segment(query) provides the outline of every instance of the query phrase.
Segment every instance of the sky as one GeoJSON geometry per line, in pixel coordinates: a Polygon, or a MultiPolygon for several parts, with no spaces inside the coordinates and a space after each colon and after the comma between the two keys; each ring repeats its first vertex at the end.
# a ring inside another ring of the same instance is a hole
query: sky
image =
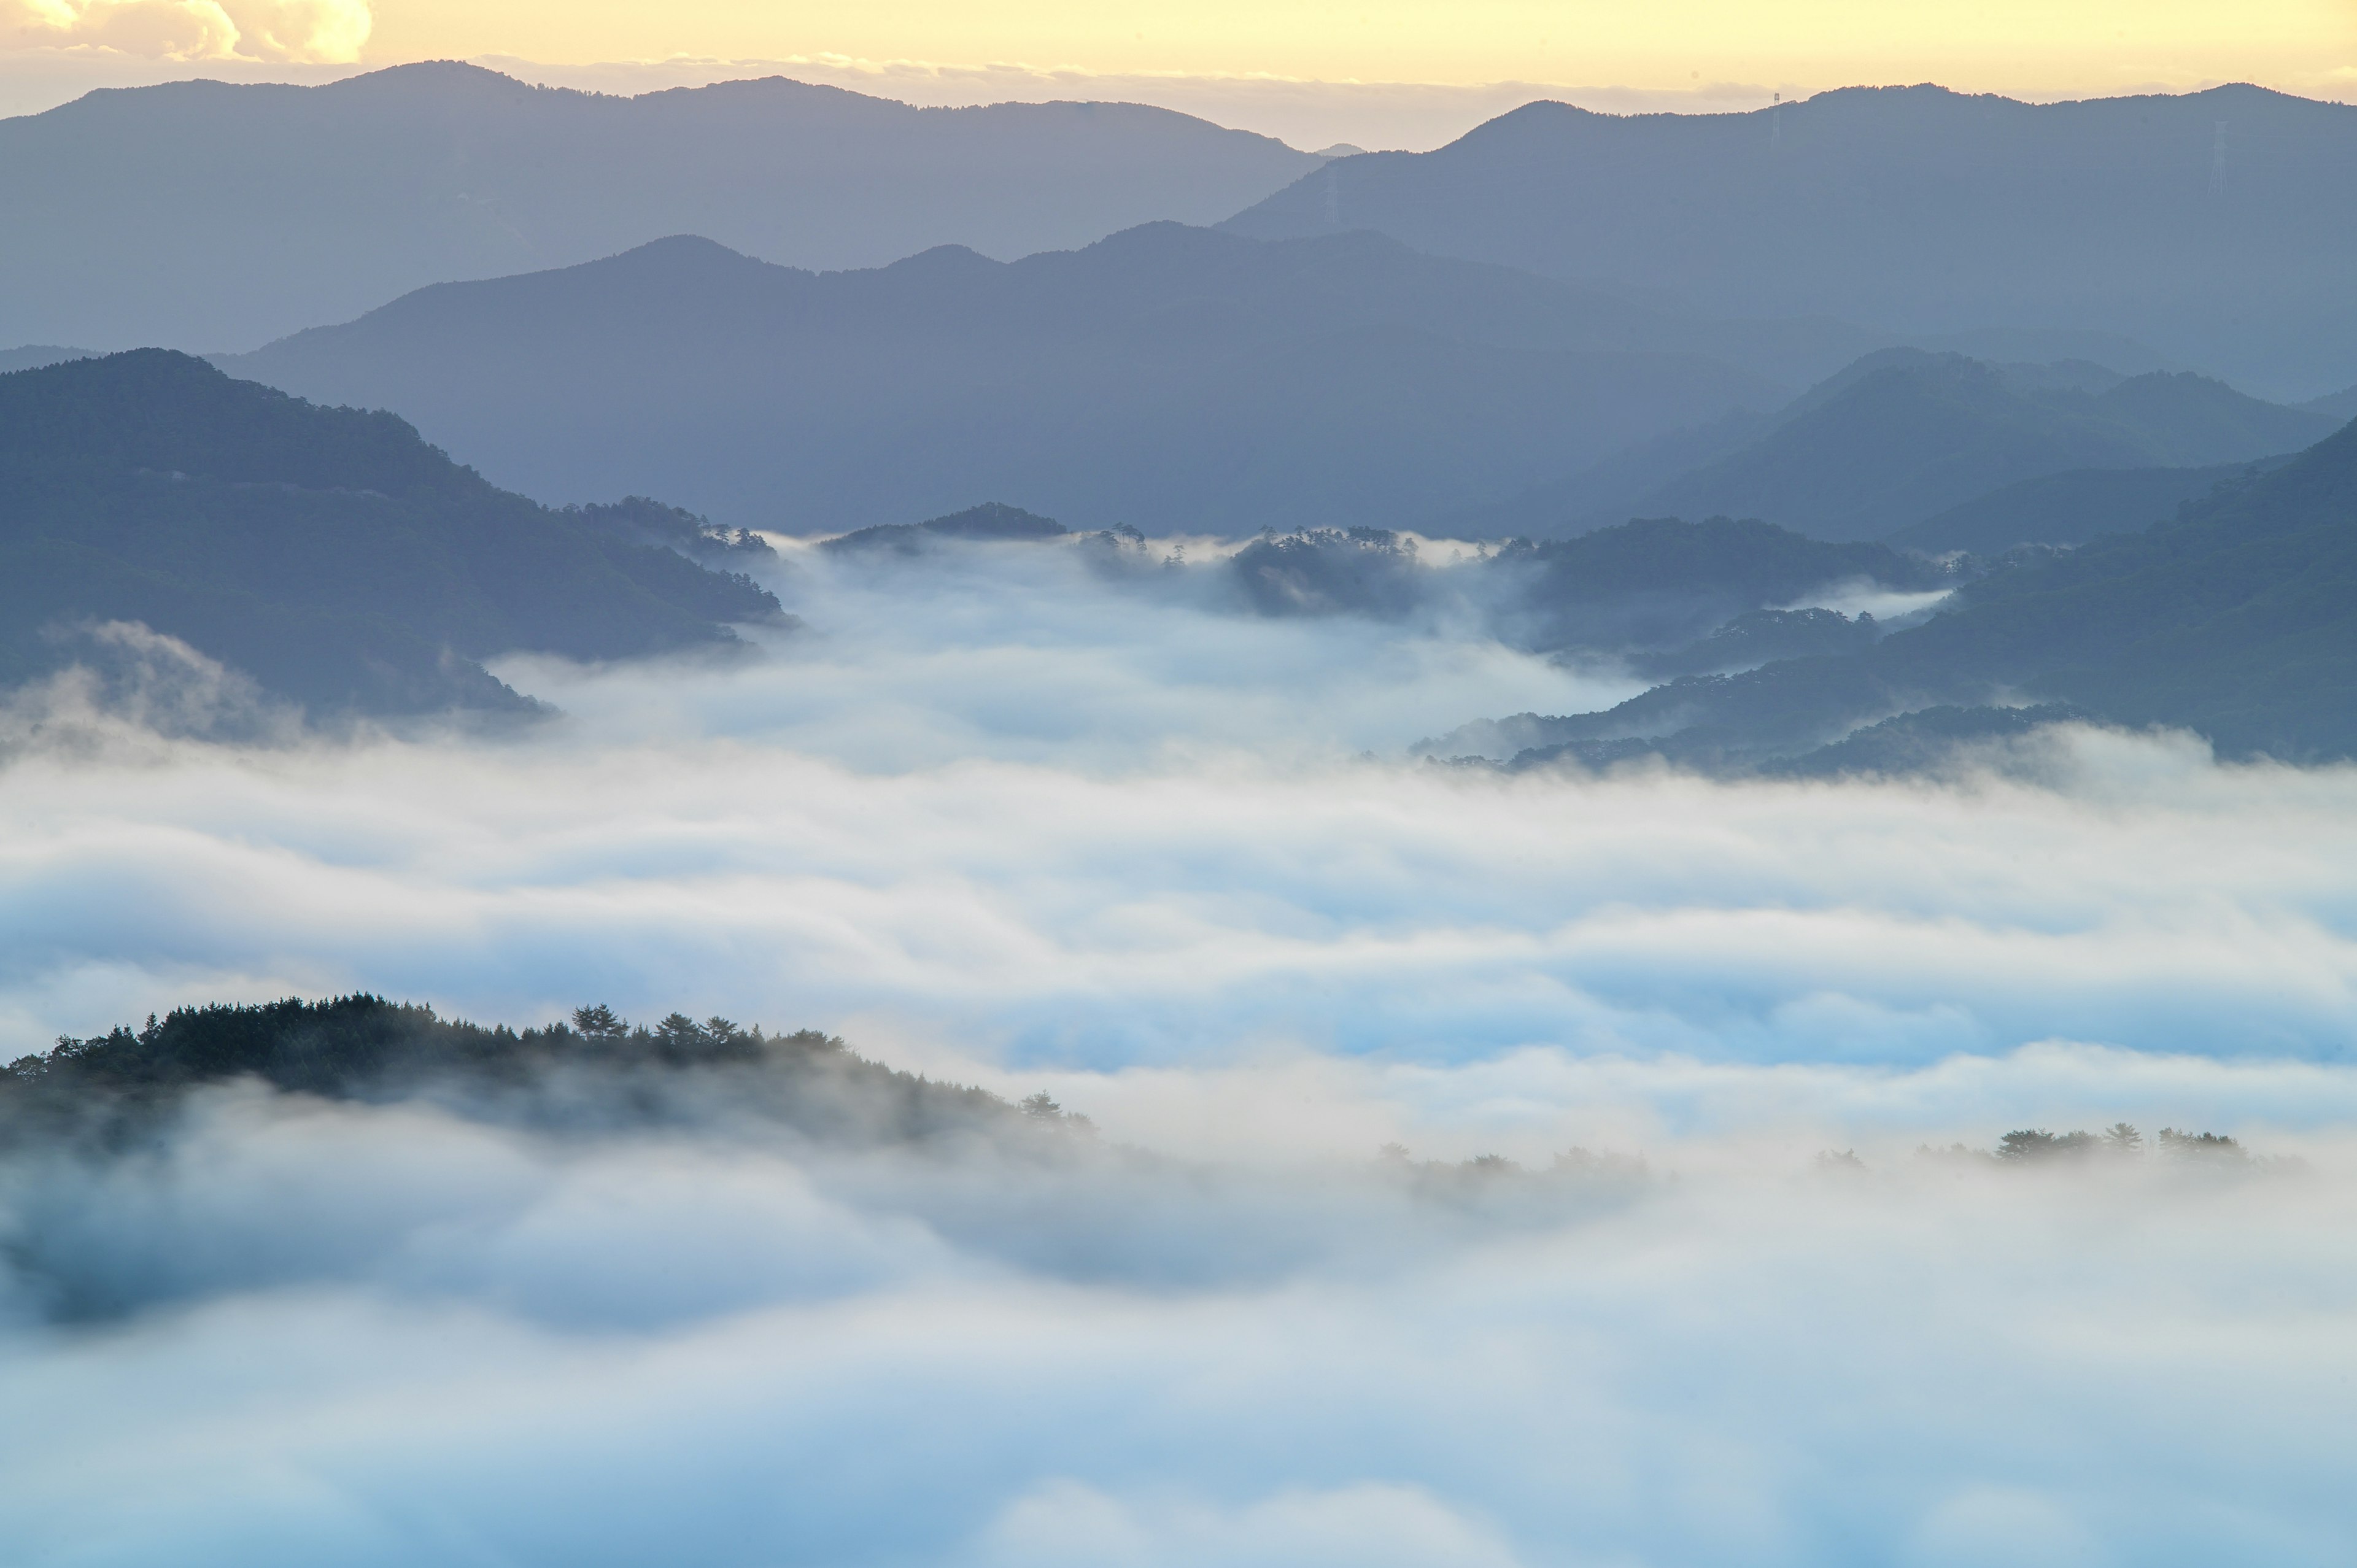
{"type": "Polygon", "coordinates": [[[1444,6],[1384,0],[1107,5],[1060,0],[987,8],[935,0],[886,6],[857,0],[785,5],[705,0],[673,5],[371,0],[0,0],[0,110],[26,113],[100,85],[196,74],[299,81],[432,57],[498,59],[537,79],[622,91],[777,70],[931,102],[1077,95],[1152,101],[1308,144],[1346,132],[1383,145],[1429,146],[1516,102],[1548,93],[1612,109],[1749,107],[1769,98],[1846,85],[1923,81],[2031,98],[2094,96],[2244,80],[2322,98],[2357,93],[2357,0],[2262,0],[2230,7],[2185,0],[1887,4],[1872,0],[1821,0],[1769,7],[1730,0],[1682,0],[1660,5],[1486,0],[1444,6]]]}

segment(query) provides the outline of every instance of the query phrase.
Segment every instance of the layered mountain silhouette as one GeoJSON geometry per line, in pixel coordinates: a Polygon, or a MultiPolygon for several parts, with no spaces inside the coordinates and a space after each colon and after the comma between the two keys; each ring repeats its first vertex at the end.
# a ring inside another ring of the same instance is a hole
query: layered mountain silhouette
{"type": "MultiPolygon", "coordinates": [[[[1789,400],[1785,387],[1695,348],[1743,342],[1746,329],[1688,323],[1512,270],[1420,256],[1381,236],[1351,234],[1274,244],[1176,224],[1148,224],[1083,248],[1004,263],[946,247],[874,271],[813,274],[758,262],[705,239],[673,238],[578,268],[424,289],[343,326],[309,330],[222,364],[315,401],[391,408],[494,480],[553,501],[628,492],[658,494],[727,523],[824,534],[951,511],[982,494],[1088,529],[1116,525],[1245,534],[1305,526],[1411,524],[1468,502],[1509,496],[1647,436],[1789,400]]],[[[1781,355],[1788,328],[1769,323],[1749,343],[1756,357],[1781,355]]]]}
{"type": "Polygon", "coordinates": [[[0,373],[36,368],[75,359],[97,357],[88,350],[52,345],[29,345],[15,349],[0,349],[0,373]]]}
{"type": "Polygon", "coordinates": [[[1898,349],[1868,357],[1797,400],[1765,436],[1651,491],[1637,502],[1640,511],[1757,516],[1827,540],[1879,537],[1905,530],[1998,488],[2075,468],[2205,467],[2303,449],[2335,428],[2327,415],[2254,400],[2212,379],[2187,372],[2108,378],[2110,385],[2090,392],[2086,377],[2061,386],[2055,367],[2024,367],[2020,372],[1958,356],[1898,349]]]}
{"type": "Polygon", "coordinates": [[[1321,164],[1277,141],[1145,105],[1073,102],[928,109],[776,77],[620,98],[532,86],[475,66],[444,62],[406,65],[316,87],[191,81],[98,92],[44,113],[0,121],[0,339],[233,350],[361,310],[425,284],[573,264],[678,231],[702,232],[752,254],[811,268],[872,266],[944,242],[1008,257],[1082,243],[1150,219],[1215,221],[1321,164]]]}
{"type": "Polygon", "coordinates": [[[2357,204],[2327,195],[2357,188],[2357,108],[2234,85],[2190,94],[2034,104],[1921,87],[1846,89],[1743,114],[1610,116],[1549,102],[1525,105],[1429,154],[1376,154],[1334,161],[1229,220],[1235,231],[1274,239],[1371,228],[1432,253],[1491,261],[1588,284],[1647,291],[1700,312],[1731,316],[1831,315],[1906,333],[2064,325],[2130,336],[2175,359],[2286,396],[2345,384],[2357,362],[2357,303],[2347,285],[2346,258],[2357,252],[2357,204]]]}
{"type": "Polygon", "coordinates": [[[606,660],[735,642],[726,623],[778,618],[777,601],[746,577],[709,570],[651,537],[724,553],[741,544],[647,501],[555,513],[453,464],[394,415],[312,405],[172,351],[149,349],[0,375],[0,682],[13,683],[130,646],[91,631],[134,624],[180,640],[316,714],[415,713],[454,706],[520,711],[532,705],[482,670],[479,659],[519,649],[606,660]]]}
{"type": "Polygon", "coordinates": [[[1882,733],[1885,745],[1931,733],[1986,731],[1971,710],[2036,703],[2117,724],[2185,725],[2210,738],[2224,754],[2309,761],[2357,757],[2357,423],[2276,468],[2230,483],[2145,532],[2101,538],[2069,553],[2022,562],[1958,590],[1955,607],[1856,654],[1777,661],[1739,675],[1673,682],[1606,713],[1530,722],[1532,761],[1561,754],[1595,759],[1645,749],[1706,765],[1744,767],[1803,752],[1896,715],[1956,709],[1882,733]]]}
{"type": "MultiPolygon", "coordinates": [[[[2255,464],[2227,464],[2210,467],[2071,470],[2024,480],[1975,498],[1887,536],[1886,543],[1934,554],[1958,551],[1992,557],[2025,545],[2074,546],[2102,536],[2137,532],[2173,516],[2181,506],[2253,472],[2255,464]]],[[[2275,457],[2255,467],[2272,467],[2286,459],[2275,457]]]]}
{"type": "Polygon", "coordinates": [[[1434,531],[1560,536],[1636,515],[1750,515],[1824,539],[1890,538],[1915,549],[1997,551],[2019,542],[2071,543],[2155,521],[2248,462],[2305,448],[2338,425],[2327,413],[2255,400],[2208,376],[2159,371],[2131,377],[2086,361],[2007,365],[1902,347],[1864,356],[1770,415],[1746,412],[1641,444],[1577,475],[1537,488],[1510,501],[1439,520],[1434,531]]]}

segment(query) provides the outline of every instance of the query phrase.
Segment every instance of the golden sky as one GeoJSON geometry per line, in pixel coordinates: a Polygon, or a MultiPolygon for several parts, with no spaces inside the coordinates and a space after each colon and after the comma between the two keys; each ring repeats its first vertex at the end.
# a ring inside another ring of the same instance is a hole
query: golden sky
{"type": "Polygon", "coordinates": [[[2313,91],[2335,78],[2357,89],[2357,0],[1191,0],[1182,5],[1098,0],[380,0],[366,58],[388,59],[499,53],[555,62],[656,59],[681,53],[729,59],[835,55],[873,61],[1002,62],[1110,73],[1268,74],[1299,79],[1458,83],[1511,81],[1682,88],[1710,81],[1819,86],[1936,80],[1953,86],[2043,96],[2251,78],[2313,91]]]}
{"type": "Polygon", "coordinates": [[[373,66],[429,58],[506,57],[559,66],[696,58],[726,61],[828,62],[836,69],[1017,67],[1123,78],[1277,78],[1298,81],[1456,84],[1506,82],[1679,92],[1719,87],[1808,91],[1846,84],[1935,81],[1958,88],[2049,99],[2248,80],[2316,96],[2357,99],[2357,0],[0,0],[0,76],[40,56],[63,71],[133,65],[373,66]]]}

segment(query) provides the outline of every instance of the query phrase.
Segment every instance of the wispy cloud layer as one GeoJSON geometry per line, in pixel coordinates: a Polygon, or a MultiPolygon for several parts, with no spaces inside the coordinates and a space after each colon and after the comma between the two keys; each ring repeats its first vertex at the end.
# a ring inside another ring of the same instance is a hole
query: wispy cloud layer
{"type": "Polygon", "coordinates": [[[0,0],[0,49],[89,49],[140,60],[325,63],[357,61],[372,28],[369,0],[0,0]]]}
{"type": "Polygon", "coordinates": [[[148,737],[116,762],[80,747],[27,752],[5,775],[0,877],[12,926],[0,1009],[18,1049],[186,999],[376,987],[484,1018],[535,1020],[591,999],[643,1014],[678,1004],[1033,1068],[1230,1062],[1298,1052],[1449,1065],[1498,1060],[1524,1048],[1647,1059],[1911,1067],[2061,1039],[2180,1057],[2337,1061],[2356,1015],[2348,865],[2357,773],[2220,768],[2189,739],[2081,733],[2056,750],[2048,779],[1737,786],[1660,774],[1502,778],[1404,761],[1407,742],[1476,713],[1595,706],[1627,690],[1426,626],[1258,619],[1095,581],[1060,552],[1017,550],[865,575],[809,559],[780,582],[813,629],[740,666],[590,671],[519,664],[506,672],[574,715],[543,734],[506,743],[429,736],[241,751],[148,737]]]}
{"type": "Polygon", "coordinates": [[[643,1134],[522,1133],[430,1105],[333,1106],[223,1087],[133,1157],[0,1156],[0,1537],[26,1564],[909,1564],[1661,1565],[2341,1563],[2357,1543],[2339,1451],[2353,1419],[2352,1213],[2357,771],[2221,767],[2187,737],[2067,735],[2039,770],[1900,783],[1728,785],[1659,773],[1505,777],[1406,761],[1412,740],[1469,716],[1609,702],[1628,682],[1546,666],[1426,618],[1257,619],[1168,579],[1109,581],[1061,549],[1029,546],[858,567],[803,551],[776,578],[808,629],[737,663],[597,670],[515,662],[503,672],[570,715],[531,735],[299,737],[255,718],[252,746],[210,743],[236,686],[150,642],[110,685],[70,678],[0,714],[0,1027],[17,1050],[183,1002],[372,988],[485,1019],[541,1020],[584,1001],[840,1029],[871,1055],[1021,1095],[1042,1088],[1104,1130],[1055,1152],[827,1150],[726,1119],[643,1134]],[[2119,1120],[2237,1133],[2274,1164],[2200,1166],[2148,1157],[2029,1170],[1915,1149],[2119,1120]],[[1373,1155],[1394,1141],[1422,1158],[1506,1155],[1528,1173],[1434,1173],[1373,1155]],[[1598,1178],[1571,1146],[1647,1159],[1598,1178]]]}
{"type": "Polygon", "coordinates": [[[2339,1562],[2355,1543],[2335,1442],[2352,1416],[2346,1251],[2310,1243],[2350,1224],[2347,1142],[2311,1144],[2308,1173],[2006,1172],[1908,1159],[1835,1176],[1787,1154],[1501,1219],[1477,1201],[1418,1197],[1368,1166],[1309,1161],[1275,1177],[1090,1157],[1028,1170],[956,1161],[832,1159],[717,1139],[546,1144],[413,1110],[335,1110],[214,1094],[160,1156],[93,1173],[0,1171],[14,1258],[83,1279],[106,1270],[166,1304],[129,1321],[0,1332],[0,1525],[24,1563],[621,1563],[1027,1564],[1846,1563],[2339,1562]]]}

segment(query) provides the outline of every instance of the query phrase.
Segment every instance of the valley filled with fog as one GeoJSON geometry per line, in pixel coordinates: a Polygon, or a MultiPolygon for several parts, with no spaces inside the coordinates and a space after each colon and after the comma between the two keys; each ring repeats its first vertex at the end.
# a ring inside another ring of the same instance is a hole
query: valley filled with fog
{"type": "MultiPolygon", "coordinates": [[[[514,656],[492,671],[554,711],[530,725],[296,726],[250,682],[162,643],[101,684],[79,668],[15,695],[5,733],[7,1055],[183,1004],[375,991],[480,1022],[544,1023],[588,1004],[828,1031],[875,1062],[1061,1107],[944,1142],[843,1141],[770,1121],[717,1078],[652,1122],[511,1109],[467,1092],[341,1101],[236,1082],[198,1089],[116,1156],[24,1145],[1,1159],[1,1533],[73,1561],[471,1562],[963,1563],[2172,1563],[2264,1546],[2272,1563],[2337,1562],[2348,1547],[2329,1437],[2357,1414],[2339,1320],[2357,1267],[2313,1240],[2350,1223],[2357,914],[2346,889],[2357,772],[2221,762],[2187,733],[2053,726],[1915,778],[1717,779],[1638,763],[1511,771],[1413,752],[1469,716],[1602,709],[1647,685],[1609,657],[1553,661],[1515,649],[1446,593],[1387,613],[1254,614],[1206,541],[1139,541],[1151,572],[1111,573],[1070,540],[838,553],[789,542],[754,574],[799,623],[748,629],[750,645],[606,666],[514,656]],[[2138,1125],[2137,1153],[1996,1161],[2002,1133],[2138,1125]],[[90,1523],[121,1473],[141,1477],[140,1505],[90,1523]],[[2233,1135],[2224,1155],[2161,1141],[2162,1127],[2233,1135]]],[[[1436,568],[1474,547],[1420,542],[1436,568]]]]}
{"type": "MultiPolygon", "coordinates": [[[[1855,18],[1770,19],[1787,69],[1884,86],[1703,80],[1695,41],[1744,30],[1674,7],[1616,19],[1676,55],[1662,83],[1549,102],[1515,86],[1293,81],[1233,39],[1217,75],[810,54],[786,75],[697,55],[543,69],[429,58],[395,2],[0,5],[0,80],[156,80],[0,121],[0,1568],[2151,1568],[2357,1562],[2342,1447],[2357,1391],[2357,112],[2310,75],[2223,81],[2264,17],[2204,18],[2169,91],[2002,97],[1910,55],[1853,79],[1855,18]],[[1196,118],[1172,101],[1330,119],[1347,101],[1485,123],[1401,153],[1196,118]]],[[[1924,36],[2090,84],[2146,80],[2147,17],[2035,51],[2031,16],[1930,11],[1924,36]]],[[[908,24],[952,41],[1012,38],[1005,9],[908,24]]],[[[1539,39],[1596,60],[1600,16],[1539,39]]],[[[1148,60],[1173,18],[1112,18],[1148,60]]],[[[591,18],[538,27],[578,62],[591,18]]],[[[1320,39],[1414,31],[1341,17],[1320,39]]]]}

